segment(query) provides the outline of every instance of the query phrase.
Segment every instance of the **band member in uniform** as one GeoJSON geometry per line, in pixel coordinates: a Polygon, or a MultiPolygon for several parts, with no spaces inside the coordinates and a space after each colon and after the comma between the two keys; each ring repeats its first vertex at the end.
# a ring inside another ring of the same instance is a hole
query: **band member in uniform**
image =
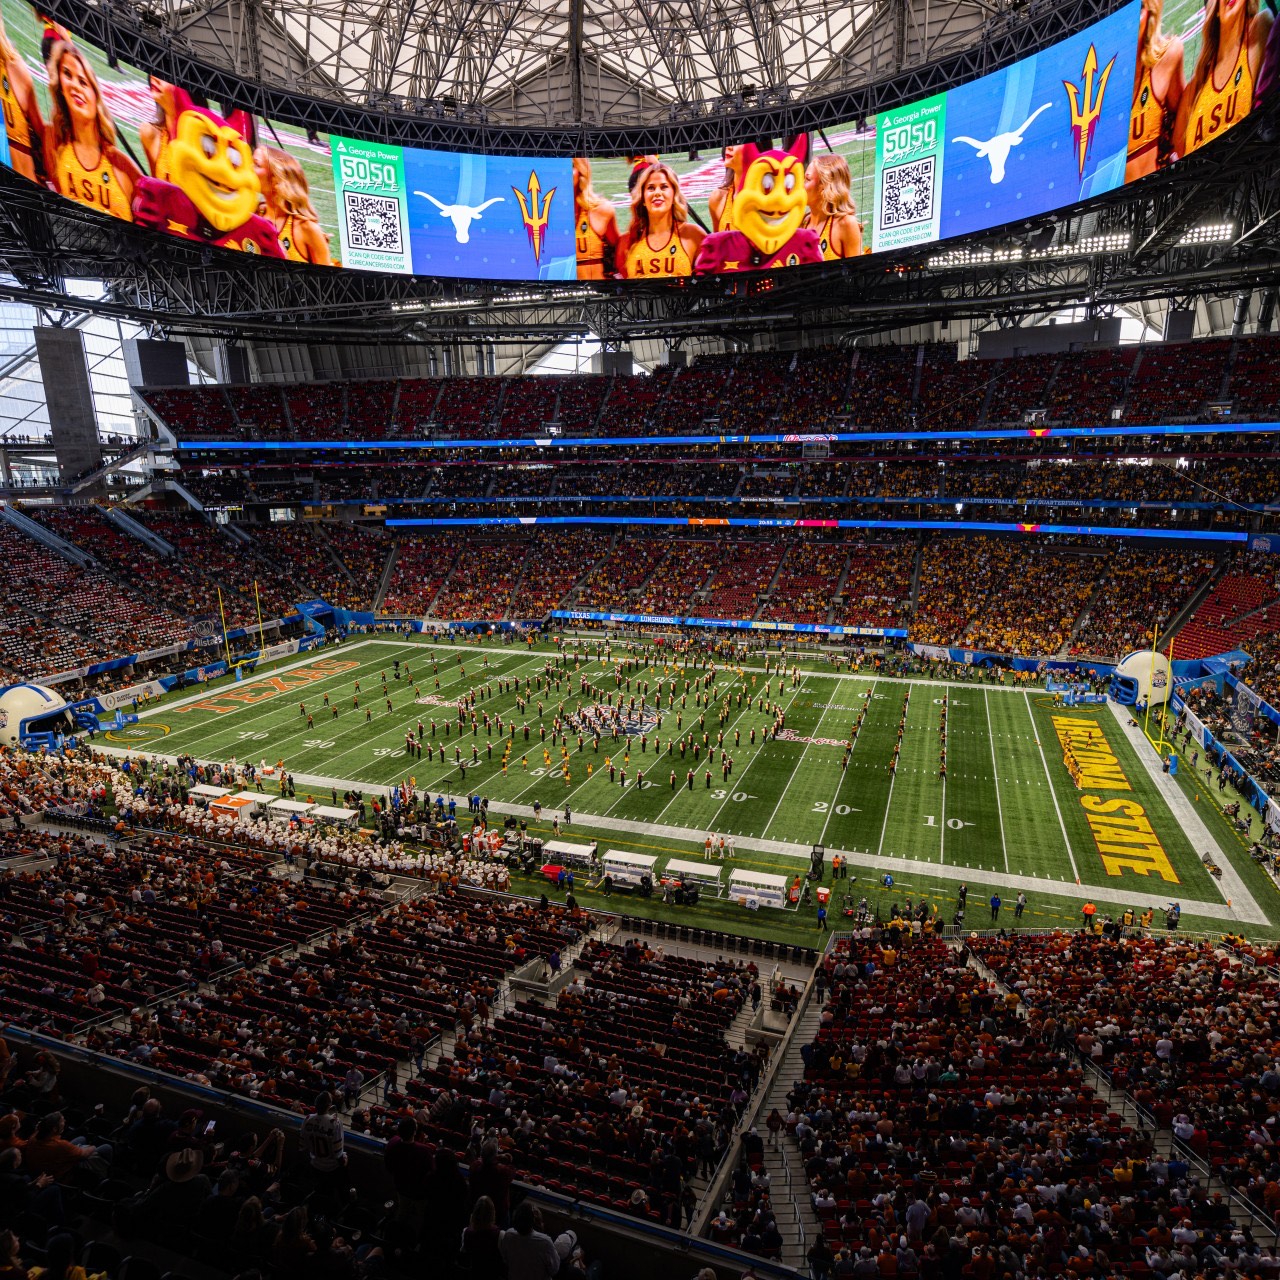
{"type": "Polygon", "coordinates": [[[155,104],[155,114],[152,120],[141,125],[139,131],[140,138],[152,176],[166,182],[171,180],[168,152],[170,143],[174,137],[177,113],[174,96],[174,86],[154,76],[149,76],[147,89],[155,104]]]}
{"type": "Polygon", "coordinates": [[[576,157],[573,161],[575,234],[575,244],[578,279],[603,280],[615,272],[616,253],[620,235],[613,206],[593,190],[590,160],[576,157]]]}
{"type": "Polygon", "coordinates": [[[851,176],[847,161],[841,155],[825,154],[811,160],[805,172],[805,190],[808,206],[805,225],[818,233],[824,261],[828,261],[859,256],[863,251],[863,230],[851,192],[851,176]]]}
{"type": "Polygon", "coordinates": [[[253,153],[254,168],[259,180],[265,207],[260,211],[276,228],[280,245],[287,260],[329,266],[334,265],[329,240],[321,227],[319,217],[311,200],[307,178],[301,164],[296,158],[277,148],[259,145],[253,153]]]}
{"type": "Polygon", "coordinates": [[[1255,86],[1273,19],[1268,11],[1259,11],[1258,0],[1208,0],[1199,55],[1190,81],[1180,103],[1174,133],[1176,154],[1184,157],[1220,135],[1244,118],[1252,108],[1255,86]]]}
{"type": "Polygon", "coordinates": [[[1185,88],[1183,43],[1180,38],[1161,32],[1163,0],[1144,0],[1141,12],[1125,181],[1130,181],[1151,173],[1169,162],[1172,150],[1173,124],[1185,88]]]}
{"type": "Polygon", "coordinates": [[[37,159],[43,146],[44,124],[35,92],[33,77],[9,39],[0,19],[0,99],[10,151],[10,162],[15,171],[34,181],[38,180],[37,159]]]}
{"type": "Polygon", "coordinates": [[[732,228],[732,212],[734,191],[737,184],[740,170],[737,160],[740,153],[740,147],[736,145],[728,145],[723,148],[724,177],[721,186],[712,191],[708,199],[708,205],[713,231],[724,231],[732,228]]]}
{"type": "Polygon", "coordinates": [[[633,279],[665,278],[691,275],[693,260],[706,233],[689,221],[687,202],[675,173],[668,165],[656,160],[637,179],[631,194],[632,212],[631,223],[620,252],[620,264],[624,278],[633,279]]]}
{"type": "Polygon", "coordinates": [[[131,206],[135,184],[142,175],[134,162],[116,146],[116,128],[105,107],[100,87],[92,68],[71,44],[60,40],[52,47],[48,63],[52,120],[46,135],[46,167],[57,191],[71,199],[121,219],[132,222],[131,206]]]}

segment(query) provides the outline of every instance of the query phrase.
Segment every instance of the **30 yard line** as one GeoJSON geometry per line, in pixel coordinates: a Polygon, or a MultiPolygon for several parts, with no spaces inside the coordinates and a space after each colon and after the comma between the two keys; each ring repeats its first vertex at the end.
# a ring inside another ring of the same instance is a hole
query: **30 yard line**
{"type": "MultiPolygon", "coordinates": [[[[768,730],[763,734],[760,748],[746,764],[738,778],[739,786],[748,772],[761,756],[765,748],[771,740],[768,730]]],[[[708,825],[708,830],[715,831],[719,823],[719,819],[734,792],[726,788],[728,793],[711,819],[708,825]]],[[[803,680],[792,692],[783,709],[784,717],[803,687],[803,680]]],[[[669,806],[670,801],[659,816],[658,822],[669,806]]]]}
{"type": "Polygon", "coordinates": [[[1010,871],[1007,850],[1007,845],[1002,810],[998,769],[994,747],[994,736],[991,722],[989,700],[984,689],[984,706],[988,728],[988,739],[993,767],[993,779],[995,790],[1005,872],[1010,871]]]}
{"type": "Polygon", "coordinates": [[[1024,692],[1025,703],[1032,726],[1033,734],[1040,756],[1064,840],[1064,844],[1071,866],[1073,879],[1078,882],[1080,877],[1071,849],[1070,842],[1054,785],[1040,741],[1028,692],[1024,692]]]}

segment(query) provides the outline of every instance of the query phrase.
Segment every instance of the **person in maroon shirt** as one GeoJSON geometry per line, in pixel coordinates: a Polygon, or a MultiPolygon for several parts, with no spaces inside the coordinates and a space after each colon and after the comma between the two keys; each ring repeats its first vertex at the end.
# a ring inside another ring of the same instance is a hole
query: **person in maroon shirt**
{"type": "Polygon", "coordinates": [[[423,1224],[430,1191],[430,1181],[435,1169],[435,1158],[431,1147],[417,1140],[418,1125],[414,1119],[408,1117],[400,1121],[395,1135],[388,1141],[384,1150],[384,1166],[395,1187],[396,1197],[395,1221],[409,1232],[420,1233],[423,1224]]]}
{"type": "Polygon", "coordinates": [[[510,1186],[515,1177],[515,1169],[508,1163],[501,1161],[497,1142],[490,1138],[482,1144],[480,1157],[470,1166],[470,1186],[473,1197],[487,1196],[493,1201],[497,1225],[504,1227],[509,1225],[510,1211],[510,1186]]]}

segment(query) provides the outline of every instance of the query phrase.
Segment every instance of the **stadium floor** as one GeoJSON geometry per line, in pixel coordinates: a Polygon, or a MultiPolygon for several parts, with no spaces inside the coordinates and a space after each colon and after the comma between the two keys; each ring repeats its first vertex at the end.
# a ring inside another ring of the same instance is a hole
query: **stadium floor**
{"type": "MultiPolygon", "coordinates": [[[[597,753],[570,737],[567,786],[557,750],[539,742],[536,691],[511,753],[502,772],[503,740],[483,730],[460,741],[480,755],[463,780],[456,766],[407,756],[404,735],[434,717],[451,759],[459,738],[442,734],[457,697],[481,683],[536,674],[553,653],[547,646],[450,644],[374,636],[280,662],[242,682],[222,681],[198,694],[172,695],[142,713],[139,725],[106,735],[112,747],[212,760],[283,760],[302,798],[330,801],[329,789],[374,788],[408,779],[434,795],[484,794],[495,812],[531,817],[535,799],[544,807],[539,829],[549,835],[551,814],[572,808],[572,838],[663,856],[700,858],[708,831],[736,837],[736,867],[789,875],[803,871],[813,843],[849,855],[851,879],[835,883],[836,899],[883,898],[882,910],[905,894],[933,898],[949,920],[960,883],[970,884],[968,925],[989,924],[988,896],[998,890],[1005,902],[1000,923],[1009,923],[1018,889],[1029,895],[1026,925],[1078,922],[1080,904],[1091,896],[1104,912],[1182,902],[1184,927],[1262,929],[1280,920],[1280,894],[1243,852],[1240,839],[1193,777],[1162,775],[1156,754],[1117,708],[1061,709],[1042,691],[978,683],[948,684],[802,669],[798,686],[756,665],[718,671],[715,703],[732,698],[724,742],[735,763],[729,779],[699,763],[692,791],[685,778],[693,757],[647,751],[604,740],[597,753]],[[1066,721],[1100,736],[1117,762],[1104,812],[1089,813],[1065,765],[1057,731],[1066,721]],[[738,689],[763,693],[766,684],[786,713],[787,740],[768,740],[769,712],[735,705],[738,689]],[[845,771],[843,745],[863,704],[868,709],[845,771]],[[939,776],[943,697],[947,699],[947,774],[939,776]],[[626,789],[609,780],[606,759],[629,773],[626,789]],[[1200,861],[1207,849],[1226,874],[1214,879],[1200,861]],[[904,714],[899,765],[893,776],[888,767],[904,714]],[[394,660],[412,669],[416,682],[394,679],[394,660]],[[392,710],[379,692],[385,670],[392,710]],[[895,878],[891,892],[879,886],[885,871],[895,878]],[[1124,862],[1109,875],[1104,855],[1124,862]],[[308,730],[300,704],[315,718],[308,730]]],[[[756,912],[704,897],[687,922],[789,940],[814,932],[814,912],[756,912]]],[[[602,678],[607,667],[584,655],[572,683],[544,699],[548,726],[560,701],[575,702],[578,675],[602,678]]],[[[476,709],[510,722],[516,695],[495,692],[476,709]]],[[[657,914],[662,904],[619,894],[610,905],[633,914],[657,914]]],[[[682,728],[698,727],[691,688],[682,728]]],[[[660,667],[641,671],[631,683],[671,676],[660,667]]],[[[597,897],[578,877],[577,895],[587,905],[597,897]]],[[[663,744],[675,728],[674,712],[664,711],[663,744]]]]}

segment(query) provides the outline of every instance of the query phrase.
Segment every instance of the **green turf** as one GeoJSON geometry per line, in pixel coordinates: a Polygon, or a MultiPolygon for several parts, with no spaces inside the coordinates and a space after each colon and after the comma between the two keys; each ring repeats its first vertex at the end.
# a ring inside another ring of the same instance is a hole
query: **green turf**
{"type": "MultiPolygon", "coordinates": [[[[575,701],[578,672],[562,681],[562,691],[534,693],[527,718],[531,731],[527,745],[520,730],[504,777],[501,738],[480,731],[461,740],[478,748],[481,765],[468,769],[465,784],[453,763],[408,760],[403,735],[420,720],[437,722],[436,744],[458,740],[442,737],[453,701],[465,688],[540,671],[552,651],[492,643],[439,646],[397,637],[330,648],[265,667],[251,681],[211,683],[200,697],[170,695],[133,729],[107,735],[114,745],[193,754],[202,759],[283,760],[292,773],[364,786],[386,785],[412,776],[418,788],[459,797],[475,790],[499,805],[544,805],[543,827],[568,802],[574,814],[572,835],[604,847],[698,858],[708,830],[792,847],[739,848],[737,866],[793,876],[807,865],[794,854],[813,843],[850,852],[855,881],[834,886],[854,899],[865,893],[885,912],[909,893],[936,901],[947,919],[954,910],[958,869],[974,872],[967,925],[987,924],[986,898],[1006,875],[1044,882],[1031,890],[1025,925],[1071,924],[1090,889],[1117,888],[1183,901],[1185,926],[1222,930],[1228,922],[1196,914],[1196,903],[1224,909],[1217,885],[1107,708],[1057,712],[1043,691],[968,683],[834,677],[826,667],[804,672],[780,691],[776,672],[766,674],[756,658],[743,672],[721,669],[715,702],[731,697],[725,744],[735,760],[731,778],[723,781],[718,762],[707,787],[704,761],[697,764],[694,790],[684,782],[693,757],[667,756],[677,710],[664,709],[663,752],[569,740],[569,786],[560,777],[558,746],[544,766],[535,701],[541,696],[548,726],[559,701],[575,701]],[[1132,788],[1124,798],[1142,805],[1178,877],[1178,885],[1129,874],[1108,877],[1064,763],[1052,720],[1056,713],[1097,721],[1132,788]],[[788,731],[813,742],[770,740],[768,712],[736,703],[739,691],[769,695],[786,707],[788,731]],[[894,869],[895,885],[887,894],[877,886],[880,870],[859,862],[877,856],[911,861],[894,869]],[[867,714],[846,770],[841,771],[842,744],[866,701],[867,714]],[[422,696],[444,705],[422,705],[406,682],[392,679],[394,658],[412,669],[422,696]],[[948,698],[947,778],[939,777],[941,698],[948,698]],[[909,691],[897,776],[887,769],[909,691]],[[629,786],[609,783],[605,758],[627,768],[629,786]],[[385,670],[393,708],[389,713],[379,688],[385,670]],[[326,691],[341,710],[336,721],[322,704],[326,691]],[[316,719],[308,729],[298,704],[304,703],[316,719]],[[354,682],[361,681],[360,709],[353,708],[354,682]],[[644,769],[647,785],[635,786],[637,769],[644,769]]],[[[703,901],[695,913],[680,916],[699,927],[743,930],[782,940],[812,940],[817,935],[811,906],[801,912],[749,912],[727,901],[703,901]]],[[[1280,899],[1213,806],[1205,806],[1219,841],[1272,919],[1280,919],[1280,899]]],[[[661,913],[661,906],[616,894],[609,906],[634,913],[661,913]]],[[[509,722],[515,697],[496,693],[479,704],[509,722]]],[[[699,710],[691,687],[683,710],[684,730],[696,725],[699,710]]],[[[581,674],[603,681],[607,669],[593,658],[581,661],[581,674]]],[[[327,788],[303,780],[297,794],[330,800],[327,788]]],[[[632,678],[632,692],[647,678],[652,686],[662,669],[649,669],[632,678]]],[[[1008,924],[1016,888],[1001,888],[1008,924]]],[[[592,906],[602,899],[581,885],[578,896],[592,906]]],[[[715,738],[716,712],[709,714],[707,731],[715,738]]]]}

